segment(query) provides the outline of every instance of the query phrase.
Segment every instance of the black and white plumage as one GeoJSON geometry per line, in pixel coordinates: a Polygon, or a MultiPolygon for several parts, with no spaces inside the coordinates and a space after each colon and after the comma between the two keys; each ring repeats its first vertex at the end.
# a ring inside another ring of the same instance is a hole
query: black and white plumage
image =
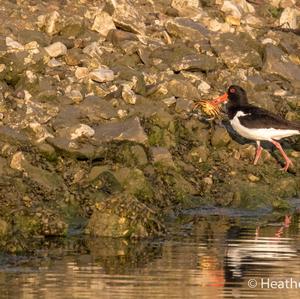
{"type": "Polygon", "coordinates": [[[292,162],[285,153],[278,141],[284,138],[300,134],[300,124],[286,120],[275,114],[274,114],[267,110],[255,106],[248,103],[247,95],[245,90],[239,86],[235,85],[231,85],[226,94],[214,100],[214,104],[217,105],[223,102],[227,102],[227,112],[232,128],[240,135],[251,140],[255,140],[257,144],[257,149],[254,164],[257,164],[261,154],[262,148],[259,141],[268,141],[274,144],[275,146],[280,152],[284,158],[286,163],[283,169],[287,171],[292,162]]]}

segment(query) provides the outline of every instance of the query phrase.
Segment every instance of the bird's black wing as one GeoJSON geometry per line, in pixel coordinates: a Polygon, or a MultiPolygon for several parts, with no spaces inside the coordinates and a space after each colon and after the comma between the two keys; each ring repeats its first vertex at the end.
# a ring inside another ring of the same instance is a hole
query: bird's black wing
{"type": "Polygon", "coordinates": [[[295,130],[300,130],[300,123],[291,122],[282,118],[281,117],[266,110],[261,108],[249,105],[250,106],[244,107],[242,111],[247,115],[238,117],[241,124],[249,128],[270,128],[286,130],[286,129],[295,130]]]}

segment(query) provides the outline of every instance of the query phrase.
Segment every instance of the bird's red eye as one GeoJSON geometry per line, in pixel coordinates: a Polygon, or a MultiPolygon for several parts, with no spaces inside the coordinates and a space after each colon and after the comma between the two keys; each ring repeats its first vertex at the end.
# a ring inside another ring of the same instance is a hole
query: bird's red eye
{"type": "Polygon", "coordinates": [[[236,89],[234,88],[230,88],[229,92],[230,90],[230,93],[235,93],[236,91],[236,89]]]}

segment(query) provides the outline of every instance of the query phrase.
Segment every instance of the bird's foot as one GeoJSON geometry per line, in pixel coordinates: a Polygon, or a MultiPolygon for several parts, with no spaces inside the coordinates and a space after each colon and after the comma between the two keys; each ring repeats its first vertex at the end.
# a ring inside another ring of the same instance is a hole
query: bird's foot
{"type": "Polygon", "coordinates": [[[293,164],[291,160],[289,158],[287,161],[286,159],[286,163],[285,166],[280,170],[284,170],[282,171],[287,172],[289,167],[292,166],[293,168],[293,164]]]}

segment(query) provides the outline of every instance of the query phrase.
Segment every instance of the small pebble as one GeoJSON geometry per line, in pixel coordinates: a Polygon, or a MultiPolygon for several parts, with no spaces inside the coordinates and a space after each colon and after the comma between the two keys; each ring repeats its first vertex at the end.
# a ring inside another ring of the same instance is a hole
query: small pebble
{"type": "Polygon", "coordinates": [[[249,181],[253,182],[257,182],[261,179],[260,178],[252,174],[249,174],[248,177],[249,181]]]}
{"type": "Polygon", "coordinates": [[[89,72],[88,68],[84,67],[77,67],[75,71],[75,77],[78,79],[82,79],[88,76],[89,72]]]}
{"type": "Polygon", "coordinates": [[[59,57],[57,56],[65,55],[67,52],[67,47],[61,42],[56,42],[44,48],[50,57],[59,57]]]}
{"type": "Polygon", "coordinates": [[[113,81],[114,79],[114,73],[112,70],[101,68],[102,69],[97,69],[92,71],[89,73],[90,79],[94,80],[94,81],[102,83],[105,82],[113,81]]]}

